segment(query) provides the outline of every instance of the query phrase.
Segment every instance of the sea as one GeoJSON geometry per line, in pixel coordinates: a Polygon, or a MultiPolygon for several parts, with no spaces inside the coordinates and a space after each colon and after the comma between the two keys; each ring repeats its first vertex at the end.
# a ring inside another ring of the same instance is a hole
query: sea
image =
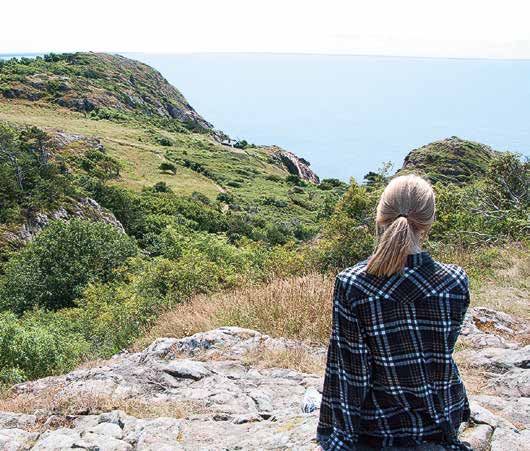
{"type": "Polygon", "coordinates": [[[312,169],[322,178],[338,178],[347,182],[352,176],[359,182],[368,171],[375,171],[387,162],[393,163],[395,169],[399,168],[408,152],[430,142],[452,136],[481,142],[498,149],[530,155],[530,60],[455,59],[373,56],[266,54],[170,54],[124,53],[124,55],[144,62],[154,67],[182,92],[192,106],[206,119],[235,139],[244,139],[251,143],[281,146],[310,161],[312,169]]]}

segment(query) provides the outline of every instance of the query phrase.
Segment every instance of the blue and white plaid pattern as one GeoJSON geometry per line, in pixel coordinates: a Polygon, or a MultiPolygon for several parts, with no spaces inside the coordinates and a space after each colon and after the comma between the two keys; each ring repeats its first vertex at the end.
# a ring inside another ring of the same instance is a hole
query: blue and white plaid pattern
{"type": "Polygon", "coordinates": [[[469,408],[465,389],[452,355],[469,302],[468,278],[463,269],[457,266],[435,262],[426,251],[408,256],[404,272],[388,277],[377,277],[366,273],[366,260],[337,275],[334,292],[332,327],[317,436],[324,450],[354,450],[356,442],[376,448],[393,447],[412,447],[427,443],[441,443],[448,449],[467,449],[455,436],[461,422],[469,419],[469,408]]]}

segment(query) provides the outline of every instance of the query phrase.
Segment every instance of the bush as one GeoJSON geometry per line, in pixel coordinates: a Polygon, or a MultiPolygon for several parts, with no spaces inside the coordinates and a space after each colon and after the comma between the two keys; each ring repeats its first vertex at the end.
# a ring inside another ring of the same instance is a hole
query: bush
{"type": "Polygon", "coordinates": [[[307,184],[306,182],[296,175],[290,174],[285,178],[286,182],[287,182],[296,186],[306,186],[307,184]]]}
{"type": "Polygon", "coordinates": [[[162,182],[157,182],[154,186],[153,184],[152,191],[154,192],[167,193],[171,193],[172,191],[170,187],[165,183],[167,182],[160,181],[162,182]]]}
{"type": "Polygon", "coordinates": [[[491,161],[484,178],[468,185],[460,187],[452,185],[448,186],[440,183],[435,186],[437,197],[437,217],[430,235],[433,240],[437,240],[466,247],[499,243],[515,240],[524,240],[527,236],[529,226],[528,221],[528,198],[529,166],[528,162],[517,155],[506,152],[498,155],[491,161]]]}
{"type": "Polygon", "coordinates": [[[72,177],[60,161],[56,161],[51,158],[54,147],[49,135],[34,126],[19,130],[0,124],[0,222],[20,220],[22,218],[12,218],[13,209],[33,211],[56,206],[61,201],[78,193],[78,189],[74,186],[72,177]],[[6,215],[4,211],[10,211],[10,215],[6,215]]]}
{"type": "Polygon", "coordinates": [[[230,193],[220,193],[217,195],[217,199],[219,202],[228,203],[228,204],[233,202],[234,198],[230,193]]]}
{"type": "Polygon", "coordinates": [[[245,149],[250,146],[248,142],[245,140],[240,140],[236,142],[233,147],[241,149],[245,149]]]}
{"type": "Polygon", "coordinates": [[[71,370],[88,351],[88,344],[81,336],[70,331],[67,322],[55,315],[54,316],[41,312],[35,312],[19,320],[13,313],[3,312],[0,316],[0,383],[8,384],[21,382],[28,379],[34,379],[71,370]]]}
{"type": "Polygon", "coordinates": [[[20,313],[36,306],[53,310],[74,306],[76,297],[80,296],[89,282],[99,280],[104,282],[112,279],[114,270],[125,262],[127,258],[136,255],[138,250],[134,241],[109,224],[75,219],[68,222],[59,221],[53,222],[22,250],[10,259],[5,268],[5,275],[0,286],[0,307],[20,313]]]}
{"type": "Polygon", "coordinates": [[[319,189],[324,190],[331,190],[338,187],[346,186],[347,185],[343,182],[337,179],[333,178],[328,178],[330,179],[323,179],[317,186],[319,189]]]}
{"type": "Polygon", "coordinates": [[[283,180],[281,176],[273,174],[271,174],[266,176],[266,179],[275,182],[281,182],[283,180]]]}
{"type": "Polygon", "coordinates": [[[158,140],[158,142],[160,145],[168,147],[173,145],[174,144],[172,140],[166,137],[160,137],[158,140]]]}
{"type": "Polygon", "coordinates": [[[311,252],[316,254],[313,258],[318,262],[318,266],[324,270],[335,269],[342,269],[368,257],[371,253],[375,244],[374,237],[374,228],[375,210],[380,192],[367,191],[366,187],[358,185],[353,181],[343,198],[337,205],[331,218],[324,228],[321,239],[318,244],[311,252]]]}
{"type": "Polygon", "coordinates": [[[164,162],[160,164],[159,169],[162,171],[168,171],[174,174],[176,174],[176,165],[172,163],[168,162],[164,162]]]}

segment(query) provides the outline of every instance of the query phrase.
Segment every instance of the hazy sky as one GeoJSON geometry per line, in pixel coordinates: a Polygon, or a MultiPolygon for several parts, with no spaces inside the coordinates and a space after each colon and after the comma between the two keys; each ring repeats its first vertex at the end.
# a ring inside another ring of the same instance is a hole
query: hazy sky
{"type": "Polygon", "coordinates": [[[354,54],[375,54],[466,57],[530,58],[530,0],[524,0],[236,0],[90,0],[86,1],[64,0],[20,0],[2,2],[0,13],[0,53],[88,50],[118,52],[262,52],[354,54]]]}

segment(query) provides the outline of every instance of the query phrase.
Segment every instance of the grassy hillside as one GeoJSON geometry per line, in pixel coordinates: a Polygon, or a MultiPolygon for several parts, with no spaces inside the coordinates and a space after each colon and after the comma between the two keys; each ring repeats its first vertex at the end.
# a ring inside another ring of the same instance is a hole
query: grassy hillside
{"type": "Polygon", "coordinates": [[[76,110],[102,116],[114,116],[126,113],[174,119],[178,119],[190,128],[213,128],[210,124],[194,111],[181,93],[164,79],[161,74],[145,64],[117,55],[97,53],[74,53],[70,54],[50,54],[33,59],[25,58],[3,62],[1,66],[0,91],[5,98],[14,99],[42,100],[76,110]]]}
{"type": "Polygon", "coordinates": [[[59,131],[71,134],[80,134],[99,139],[111,157],[115,158],[121,165],[120,176],[113,183],[138,191],[163,181],[176,194],[189,195],[196,191],[213,200],[221,193],[226,194],[222,199],[229,209],[247,212],[258,218],[316,225],[318,221],[319,208],[330,195],[339,196],[346,185],[324,185],[328,190],[319,189],[314,184],[296,180],[277,156],[279,149],[253,146],[232,147],[220,143],[225,137],[194,111],[179,91],[168,83],[159,73],[148,66],[120,56],[86,53],[62,55],[49,55],[41,59],[12,60],[0,65],[0,120],[14,124],[38,126],[53,136],[59,131]],[[166,163],[168,170],[160,170],[161,163],[166,163]]]}

